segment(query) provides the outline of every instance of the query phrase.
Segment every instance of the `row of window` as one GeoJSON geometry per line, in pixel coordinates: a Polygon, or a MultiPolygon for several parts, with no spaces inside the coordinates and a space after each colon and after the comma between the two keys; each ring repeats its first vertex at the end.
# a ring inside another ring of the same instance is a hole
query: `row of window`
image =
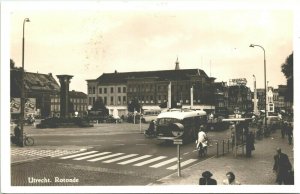
{"type": "MultiPolygon", "coordinates": [[[[102,98],[104,104],[107,105],[127,105],[127,100],[126,96],[117,96],[117,98],[116,99],[112,96],[108,98],[106,96],[104,97],[99,97],[102,98]],[[109,103],[108,101],[109,99],[109,103]],[[116,100],[116,102],[114,101],[116,100]]],[[[89,105],[93,105],[95,103],[96,99],[95,97],[89,97],[89,105]]]]}
{"type": "MultiPolygon", "coordinates": [[[[126,93],[126,87],[117,87],[117,93],[126,93]]],[[[100,87],[99,90],[99,94],[103,94],[102,93],[106,94],[108,90],[108,88],[104,87],[105,88],[100,87]]],[[[114,93],[114,87],[110,87],[110,93],[114,93]]]]}
{"type": "MultiPolygon", "coordinates": [[[[99,87],[98,89],[98,93],[101,94],[107,94],[109,89],[110,93],[114,93],[115,91],[114,92],[114,87],[99,87]]],[[[88,89],[88,93],[91,94],[96,94],[96,88],[94,85],[93,87],[89,87],[88,89]]],[[[117,93],[126,93],[126,87],[117,87],[117,93]]]]}
{"type": "MultiPolygon", "coordinates": [[[[74,111],[86,111],[87,110],[87,106],[85,105],[73,105],[74,111]]],[[[51,111],[60,111],[60,105],[53,105],[52,103],[51,107],[51,111]]]]}
{"type": "MultiPolygon", "coordinates": [[[[69,100],[73,103],[86,103],[87,101],[87,99],[79,98],[72,98],[69,100]]],[[[60,98],[51,98],[51,103],[60,103],[60,98]]]]}

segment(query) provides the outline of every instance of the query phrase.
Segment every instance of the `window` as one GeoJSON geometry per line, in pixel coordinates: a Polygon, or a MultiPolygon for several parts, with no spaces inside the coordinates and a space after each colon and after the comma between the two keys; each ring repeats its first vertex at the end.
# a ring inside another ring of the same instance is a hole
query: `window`
{"type": "Polygon", "coordinates": [[[118,105],[122,104],[121,103],[121,96],[118,96],[118,105]]]}
{"type": "Polygon", "coordinates": [[[161,86],[158,86],[158,91],[162,90],[161,89],[161,86]]]}
{"type": "Polygon", "coordinates": [[[114,88],[112,86],[110,89],[110,93],[113,93],[114,92],[114,88]]]}
{"type": "Polygon", "coordinates": [[[92,105],[92,97],[89,97],[89,105],[92,105]]]}
{"type": "Polygon", "coordinates": [[[126,93],[126,87],[123,87],[123,93],[126,93]]]}
{"type": "Polygon", "coordinates": [[[91,94],[92,92],[92,88],[90,87],[88,87],[88,93],[91,94]]]}
{"type": "Polygon", "coordinates": [[[99,88],[99,94],[102,94],[102,88],[99,88]]]}
{"type": "Polygon", "coordinates": [[[107,92],[107,88],[104,88],[104,94],[108,93],[107,92]]]}
{"type": "Polygon", "coordinates": [[[121,93],[121,87],[118,87],[118,93],[121,93]]]}
{"type": "Polygon", "coordinates": [[[93,97],[93,105],[95,102],[95,97],[93,97]]]}
{"type": "Polygon", "coordinates": [[[104,103],[106,106],[107,102],[107,97],[104,97],[104,103]]]}
{"type": "Polygon", "coordinates": [[[114,99],[114,97],[111,97],[110,100],[110,105],[111,105],[115,104],[113,103],[114,99]]]}
{"type": "Polygon", "coordinates": [[[126,96],[123,96],[123,104],[126,104],[126,96]]]}
{"type": "Polygon", "coordinates": [[[93,87],[93,94],[95,94],[95,87],[93,87]]]}

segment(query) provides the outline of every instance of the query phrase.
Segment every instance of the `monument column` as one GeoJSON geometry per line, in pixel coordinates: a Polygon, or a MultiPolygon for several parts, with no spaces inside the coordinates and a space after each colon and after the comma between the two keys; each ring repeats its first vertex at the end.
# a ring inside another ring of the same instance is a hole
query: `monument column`
{"type": "Polygon", "coordinates": [[[68,114],[69,106],[69,85],[70,81],[73,76],[69,75],[57,75],[57,77],[59,80],[61,88],[60,89],[60,116],[61,118],[65,118],[68,117],[69,113],[68,114]]]}

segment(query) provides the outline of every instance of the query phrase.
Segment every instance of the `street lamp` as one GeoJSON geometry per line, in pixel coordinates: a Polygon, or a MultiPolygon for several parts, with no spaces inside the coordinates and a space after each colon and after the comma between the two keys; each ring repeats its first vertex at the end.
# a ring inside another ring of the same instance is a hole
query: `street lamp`
{"type": "MultiPolygon", "coordinates": [[[[266,63],[265,50],[262,46],[253,44],[250,44],[249,48],[250,47],[259,47],[263,50],[264,56],[264,77],[265,93],[265,129],[267,129],[267,88],[266,84],[267,86],[266,81],[266,63]]],[[[264,133],[264,130],[263,131],[264,133]]]]}
{"type": "Polygon", "coordinates": [[[24,101],[25,101],[24,81],[24,53],[25,37],[24,39],[25,24],[26,22],[30,22],[29,18],[25,18],[23,22],[23,30],[22,47],[22,65],[21,82],[21,111],[20,128],[20,137],[19,142],[21,147],[23,147],[24,146],[23,141],[23,135],[24,129],[23,131],[24,121],[25,105],[24,101]]]}
{"type": "Polygon", "coordinates": [[[258,111],[257,108],[258,110],[257,105],[257,98],[256,83],[256,78],[254,74],[253,73],[254,83],[254,113],[256,116],[258,111]]]}

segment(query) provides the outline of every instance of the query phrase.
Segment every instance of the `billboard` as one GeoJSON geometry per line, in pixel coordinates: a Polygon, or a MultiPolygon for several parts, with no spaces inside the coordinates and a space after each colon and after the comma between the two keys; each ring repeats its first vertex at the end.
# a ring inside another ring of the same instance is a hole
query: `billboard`
{"type": "MultiPolygon", "coordinates": [[[[36,98],[25,98],[25,114],[32,113],[32,114],[36,113],[36,98]]],[[[16,113],[20,113],[21,111],[21,102],[20,98],[11,98],[10,103],[10,112],[15,114],[16,113]]]]}

